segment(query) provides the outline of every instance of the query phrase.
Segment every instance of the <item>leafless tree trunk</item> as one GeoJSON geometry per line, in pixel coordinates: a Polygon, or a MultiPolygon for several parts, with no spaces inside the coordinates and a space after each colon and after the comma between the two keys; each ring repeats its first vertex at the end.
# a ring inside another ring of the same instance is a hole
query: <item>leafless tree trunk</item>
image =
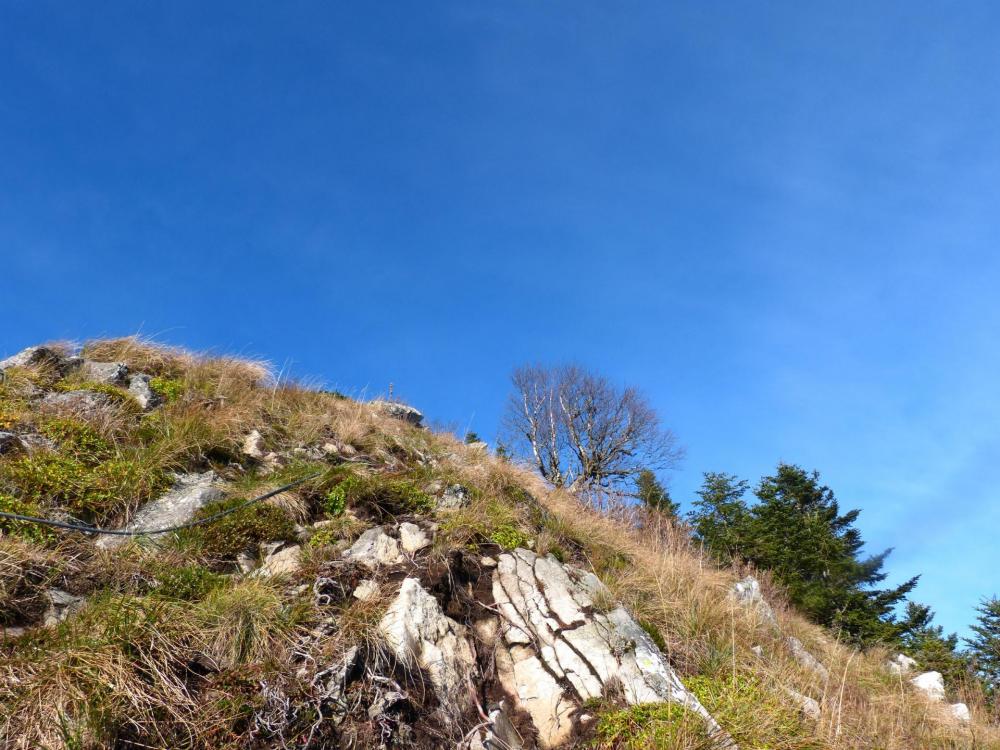
{"type": "Polygon", "coordinates": [[[643,469],[662,470],[675,466],[681,455],[674,435],[661,427],[658,416],[645,397],[634,388],[619,388],[605,378],[575,366],[548,368],[535,365],[517,368],[511,377],[514,388],[504,420],[505,432],[535,465],[543,476],[555,485],[573,490],[607,490],[625,485],[643,469]]]}

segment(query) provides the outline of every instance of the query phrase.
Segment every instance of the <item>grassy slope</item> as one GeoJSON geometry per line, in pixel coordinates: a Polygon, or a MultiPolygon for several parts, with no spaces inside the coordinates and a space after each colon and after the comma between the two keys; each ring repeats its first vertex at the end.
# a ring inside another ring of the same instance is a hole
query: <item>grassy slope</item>
{"type": "MultiPolygon", "coordinates": [[[[489,551],[533,542],[537,550],[594,570],[658,640],[692,689],[744,748],[884,748],[1000,748],[1000,733],[984,724],[983,708],[973,704],[974,723],[959,726],[884,670],[885,652],[856,653],[781,605],[776,607],[784,632],[798,636],[831,670],[828,685],[801,669],[767,625],[730,600],[728,591],[741,572],[718,568],[701,556],[681,529],[647,520],[640,531],[631,517],[612,519],[584,510],[571,496],[550,490],[532,473],[459,443],[450,435],[418,430],[355,401],[293,385],[273,383],[260,363],[200,356],[126,339],[89,343],[84,354],[95,361],[125,361],[133,371],[150,373],[169,403],[144,416],[124,392],[110,391],[116,405],[91,418],[38,408],[37,389],[90,388],[42,366],[10,373],[0,388],[0,426],[41,432],[57,444],[57,451],[0,457],[0,508],[49,514],[65,512],[103,524],[123,523],[134,509],[169,485],[169,472],[214,469],[231,485],[230,498],[242,497],[318,468],[322,477],[252,512],[229,517],[226,524],[178,535],[155,549],[134,544],[106,554],[78,536],[7,523],[0,539],[0,626],[35,622],[44,608],[42,592],[53,585],[89,597],[86,607],[57,627],[32,629],[21,638],[0,643],[0,745],[15,748],[132,746],[175,747],[269,747],[277,734],[298,742],[312,731],[316,741],[330,728],[316,727],[310,671],[296,654],[305,651],[320,665],[371,633],[385,599],[344,604],[322,639],[310,636],[325,626],[311,594],[311,584],[341,544],[381,517],[428,513],[426,493],[457,482],[471,489],[472,504],[442,521],[428,565],[446,560],[452,549],[474,546],[489,551]],[[294,536],[295,523],[333,520],[306,545],[305,565],[292,581],[233,576],[232,557],[246,545],[294,536]],[[267,448],[293,458],[270,476],[240,453],[240,444],[251,428],[261,430],[267,448]],[[823,716],[817,723],[802,719],[786,700],[785,686],[821,700],[823,716]],[[292,725],[276,731],[278,709],[291,705],[292,725]],[[300,449],[328,444],[324,458],[300,449]],[[753,656],[753,645],[764,647],[764,659],[753,656]]],[[[697,748],[704,741],[682,714],[662,708],[624,710],[610,701],[597,707],[596,734],[585,741],[600,747],[697,748]]],[[[780,604],[780,592],[770,589],[771,602],[780,604]]]]}

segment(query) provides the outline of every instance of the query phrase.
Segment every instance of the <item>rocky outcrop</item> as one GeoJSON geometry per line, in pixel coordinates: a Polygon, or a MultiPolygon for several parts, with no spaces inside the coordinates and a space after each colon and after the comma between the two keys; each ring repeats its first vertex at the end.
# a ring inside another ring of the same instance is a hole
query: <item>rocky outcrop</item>
{"type": "MultiPolygon", "coordinates": [[[[179,475],[173,488],[166,494],[142,507],[123,529],[138,532],[149,531],[181,524],[190,520],[198,510],[208,503],[221,497],[222,493],[215,485],[216,475],[211,471],[201,474],[179,475]]],[[[103,536],[97,542],[97,546],[106,549],[111,549],[119,546],[129,537],[121,536],[103,536]]]]}
{"type": "Polygon", "coordinates": [[[414,426],[421,427],[424,417],[421,412],[413,407],[402,403],[379,400],[369,402],[372,407],[390,417],[402,420],[414,426]]]}
{"type": "Polygon", "coordinates": [[[650,637],[621,606],[602,607],[611,597],[596,576],[559,563],[553,556],[542,557],[521,548],[501,555],[493,575],[493,597],[501,618],[497,646],[498,677],[516,705],[530,715],[542,747],[554,747],[569,739],[574,729],[574,717],[585,700],[602,697],[608,689],[620,690],[629,705],[664,701],[676,703],[701,716],[719,748],[736,746],[679,678],[650,637]]]}
{"type": "Polygon", "coordinates": [[[457,484],[453,484],[445,488],[436,505],[437,511],[451,511],[460,509],[468,505],[470,501],[470,497],[468,491],[461,485],[457,484]]]}
{"type": "Polygon", "coordinates": [[[114,408],[115,402],[111,396],[101,392],[82,389],[62,392],[54,392],[46,394],[42,400],[42,406],[60,412],[69,412],[86,417],[94,416],[104,411],[114,408]]]}
{"type": "Polygon", "coordinates": [[[347,561],[357,563],[370,570],[374,570],[382,566],[394,565],[400,563],[404,560],[398,541],[387,534],[382,526],[376,526],[364,532],[351,547],[344,551],[342,557],[347,561]]]}
{"type": "Polygon", "coordinates": [[[401,663],[418,668],[427,676],[438,698],[440,718],[447,724],[455,725],[463,715],[470,713],[474,706],[474,688],[471,680],[476,664],[467,629],[444,614],[438,601],[424,589],[416,578],[405,578],[397,596],[389,607],[379,626],[379,631],[394,655],[401,663]]]}
{"type": "Polygon", "coordinates": [[[80,362],[78,358],[68,358],[53,348],[42,346],[34,346],[25,349],[12,356],[0,361],[0,371],[43,364],[50,364],[64,372],[70,365],[80,362]]]}
{"type": "Polygon", "coordinates": [[[79,375],[86,381],[112,385],[124,385],[128,382],[129,368],[124,363],[100,362],[85,360],[79,364],[79,375]]]}

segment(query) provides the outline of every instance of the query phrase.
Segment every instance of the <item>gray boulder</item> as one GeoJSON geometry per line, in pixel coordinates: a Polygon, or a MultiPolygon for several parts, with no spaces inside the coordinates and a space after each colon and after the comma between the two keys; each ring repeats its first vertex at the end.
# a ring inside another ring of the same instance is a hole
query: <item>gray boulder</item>
{"type": "Polygon", "coordinates": [[[936,702],[944,701],[946,693],[943,677],[938,671],[930,671],[919,674],[909,681],[930,700],[936,702]]]}
{"type": "Polygon", "coordinates": [[[4,431],[0,431],[0,455],[21,451],[24,447],[18,436],[12,432],[4,431]]]}
{"type": "Polygon", "coordinates": [[[459,484],[452,484],[446,488],[436,504],[437,511],[451,511],[460,509],[468,505],[470,501],[470,496],[466,488],[459,484]]]}
{"type": "Polygon", "coordinates": [[[72,613],[79,610],[84,605],[84,599],[59,589],[50,589],[45,593],[49,603],[43,618],[44,626],[54,626],[66,619],[72,613]]]}
{"type": "Polygon", "coordinates": [[[398,541],[385,533],[383,527],[377,526],[364,532],[353,545],[344,552],[342,556],[345,560],[357,563],[371,570],[382,566],[398,564],[404,560],[398,541]]]}
{"type": "Polygon", "coordinates": [[[887,667],[892,674],[903,675],[913,671],[917,666],[917,661],[904,654],[898,653],[888,662],[887,667]]]}
{"type": "MultiPolygon", "coordinates": [[[[190,521],[196,512],[210,502],[219,499],[223,493],[215,484],[216,476],[212,470],[201,474],[187,474],[178,476],[175,485],[169,492],[139,509],[124,529],[139,532],[174,526],[190,521]]],[[[119,536],[101,536],[97,542],[97,546],[104,549],[113,549],[123,544],[129,537],[119,536]]]]}
{"type": "Polygon", "coordinates": [[[418,410],[408,405],[396,402],[392,402],[380,400],[375,400],[369,403],[377,410],[393,418],[399,419],[418,427],[422,426],[424,415],[418,410]]]}
{"type": "Polygon", "coordinates": [[[71,412],[83,416],[92,416],[115,407],[113,399],[107,394],[95,391],[85,390],[75,390],[64,392],[55,392],[47,394],[42,400],[43,407],[62,412],[71,412]]]}
{"type": "Polygon", "coordinates": [[[43,346],[32,346],[12,356],[0,361],[0,371],[20,367],[25,367],[45,363],[49,363],[64,371],[69,359],[54,349],[43,346]]]}
{"type": "Polygon", "coordinates": [[[85,360],[79,364],[79,374],[88,381],[114,385],[125,385],[128,381],[129,369],[125,363],[99,362],[85,360]]]}

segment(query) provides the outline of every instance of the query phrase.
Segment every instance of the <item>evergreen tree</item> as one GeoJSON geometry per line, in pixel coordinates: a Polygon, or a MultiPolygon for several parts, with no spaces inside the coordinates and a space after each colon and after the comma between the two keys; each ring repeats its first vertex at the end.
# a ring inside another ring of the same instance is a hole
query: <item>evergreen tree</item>
{"type": "Polygon", "coordinates": [[[644,469],[638,475],[636,481],[637,495],[641,502],[648,508],[659,512],[671,517],[676,517],[679,506],[671,498],[668,492],[657,479],[652,470],[644,469]]]}
{"type": "Polygon", "coordinates": [[[694,507],[688,517],[694,529],[695,538],[711,552],[722,559],[738,557],[740,549],[747,540],[749,513],[746,503],[742,499],[749,487],[749,481],[739,480],[736,476],[723,473],[705,472],[702,487],[697,491],[698,499],[693,502],[694,507]]]}
{"type": "Polygon", "coordinates": [[[473,431],[468,431],[465,436],[464,441],[467,444],[471,444],[481,442],[481,438],[477,433],[473,431]]]}
{"type": "Polygon", "coordinates": [[[918,662],[922,671],[940,671],[948,686],[955,686],[970,678],[970,669],[968,657],[957,651],[958,639],[956,634],[944,635],[942,626],[931,625],[934,614],[929,606],[908,601],[905,615],[897,625],[903,650],[918,662]]]}
{"type": "Polygon", "coordinates": [[[984,598],[977,609],[978,615],[977,624],[971,626],[974,637],[966,640],[976,670],[994,693],[1000,688],[1000,598],[984,598]]]}

